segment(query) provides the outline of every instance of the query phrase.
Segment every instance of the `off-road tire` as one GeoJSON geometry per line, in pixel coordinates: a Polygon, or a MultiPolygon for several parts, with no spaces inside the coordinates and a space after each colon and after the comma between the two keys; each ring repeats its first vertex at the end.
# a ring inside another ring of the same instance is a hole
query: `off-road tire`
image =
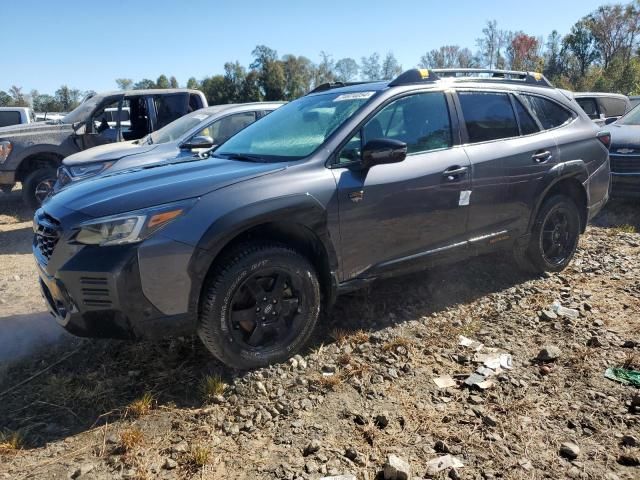
{"type": "Polygon", "coordinates": [[[533,226],[529,243],[525,249],[515,249],[514,254],[516,262],[520,268],[531,273],[558,272],[564,270],[571,261],[576,251],[581,231],[581,220],[579,211],[575,203],[570,197],[558,194],[552,196],[544,201],[537,215],[533,226]],[[552,263],[545,257],[543,246],[543,228],[547,219],[560,209],[567,215],[569,235],[569,252],[561,262],[552,263]]]}
{"type": "Polygon", "coordinates": [[[52,180],[52,185],[56,182],[57,173],[56,168],[46,167],[44,168],[39,168],[28,174],[22,183],[22,197],[25,204],[30,208],[34,210],[40,207],[42,202],[36,195],[36,191],[41,183],[47,180],[52,180]]]}
{"type": "Polygon", "coordinates": [[[298,252],[284,245],[274,244],[249,243],[240,245],[224,256],[206,280],[200,300],[197,331],[200,338],[209,351],[222,362],[231,367],[241,369],[252,369],[284,361],[301,350],[310,338],[320,314],[321,304],[321,293],[316,271],[308,260],[298,252]],[[233,339],[228,321],[235,292],[245,280],[255,273],[268,268],[280,268],[297,275],[302,287],[303,306],[300,310],[300,329],[288,345],[275,346],[261,350],[253,350],[245,348],[233,339]]]}

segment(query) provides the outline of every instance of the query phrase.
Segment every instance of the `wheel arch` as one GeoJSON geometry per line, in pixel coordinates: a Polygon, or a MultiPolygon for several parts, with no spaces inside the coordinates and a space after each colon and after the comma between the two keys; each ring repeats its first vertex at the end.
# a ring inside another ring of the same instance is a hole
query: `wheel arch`
{"type": "Polygon", "coordinates": [[[581,223],[581,234],[585,231],[588,219],[588,192],[584,185],[588,178],[586,167],[582,161],[578,161],[572,165],[560,164],[550,171],[551,177],[542,191],[537,197],[537,202],[530,218],[528,230],[530,232],[540,209],[546,199],[556,194],[561,194],[569,196],[575,203],[579,211],[581,223]]]}
{"type": "Polygon", "coordinates": [[[40,168],[48,168],[46,167],[57,168],[61,164],[64,157],[58,153],[45,150],[41,151],[31,152],[23,158],[16,170],[16,180],[21,182],[32,172],[40,168]]]}
{"type": "Polygon", "coordinates": [[[199,243],[189,268],[192,278],[199,280],[193,283],[191,295],[191,308],[198,314],[199,302],[208,277],[232,249],[245,242],[274,242],[290,246],[303,255],[314,265],[319,277],[324,304],[330,305],[334,302],[337,290],[337,277],[338,259],[328,227],[326,210],[312,195],[295,195],[270,201],[257,203],[243,207],[222,217],[211,225],[199,243]]]}

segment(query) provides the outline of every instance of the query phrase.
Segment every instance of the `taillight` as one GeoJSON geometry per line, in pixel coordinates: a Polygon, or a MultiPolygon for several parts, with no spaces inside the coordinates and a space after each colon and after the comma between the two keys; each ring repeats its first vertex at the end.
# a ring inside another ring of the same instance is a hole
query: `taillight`
{"type": "Polygon", "coordinates": [[[611,143],[611,134],[608,132],[605,131],[597,133],[597,137],[603,144],[607,149],[610,147],[611,143]]]}

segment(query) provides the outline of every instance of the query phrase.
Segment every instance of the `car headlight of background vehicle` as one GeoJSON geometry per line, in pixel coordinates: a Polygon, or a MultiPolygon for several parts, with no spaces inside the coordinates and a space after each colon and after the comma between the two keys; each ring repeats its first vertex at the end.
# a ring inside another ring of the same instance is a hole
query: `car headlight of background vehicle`
{"type": "Polygon", "coordinates": [[[111,167],[116,161],[106,161],[108,162],[103,162],[80,165],[67,167],[67,170],[73,179],[82,178],[97,175],[101,173],[111,167]]]}
{"type": "Polygon", "coordinates": [[[7,159],[13,148],[11,142],[7,141],[0,141],[0,164],[1,164],[7,159]]]}
{"type": "Polygon", "coordinates": [[[145,239],[174,220],[187,213],[198,199],[191,199],[186,201],[182,201],[119,215],[100,218],[80,224],[73,240],[77,243],[88,245],[96,245],[105,246],[127,244],[139,242],[145,239]]]}

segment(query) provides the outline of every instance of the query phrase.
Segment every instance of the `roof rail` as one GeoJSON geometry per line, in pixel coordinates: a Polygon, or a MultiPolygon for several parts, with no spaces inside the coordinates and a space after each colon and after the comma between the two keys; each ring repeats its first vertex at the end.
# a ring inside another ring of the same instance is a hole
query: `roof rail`
{"type": "Polygon", "coordinates": [[[372,83],[367,81],[362,81],[358,82],[329,82],[321,84],[316,87],[308,92],[307,95],[320,92],[327,91],[332,89],[361,84],[372,83]]]}
{"type": "Polygon", "coordinates": [[[426,69],[413,69],[405,71],[388,84],[390,87],[401,85],[428,82],[433,82],[439,79],[438,75],[434,74],[434,70],[426,69]]]}
{"type": "Polygon", "coordinates": [[[488,81],[493,82],[524,83],[547,87],[553,87],[550,81],[542,74],[537,72],[532,72],[492,69],[468,68],[461,68],[457,69],[453,68],[451,69],[433,69],[431,71],[441,78],[454,78],[464,81],[488,81]]]}

